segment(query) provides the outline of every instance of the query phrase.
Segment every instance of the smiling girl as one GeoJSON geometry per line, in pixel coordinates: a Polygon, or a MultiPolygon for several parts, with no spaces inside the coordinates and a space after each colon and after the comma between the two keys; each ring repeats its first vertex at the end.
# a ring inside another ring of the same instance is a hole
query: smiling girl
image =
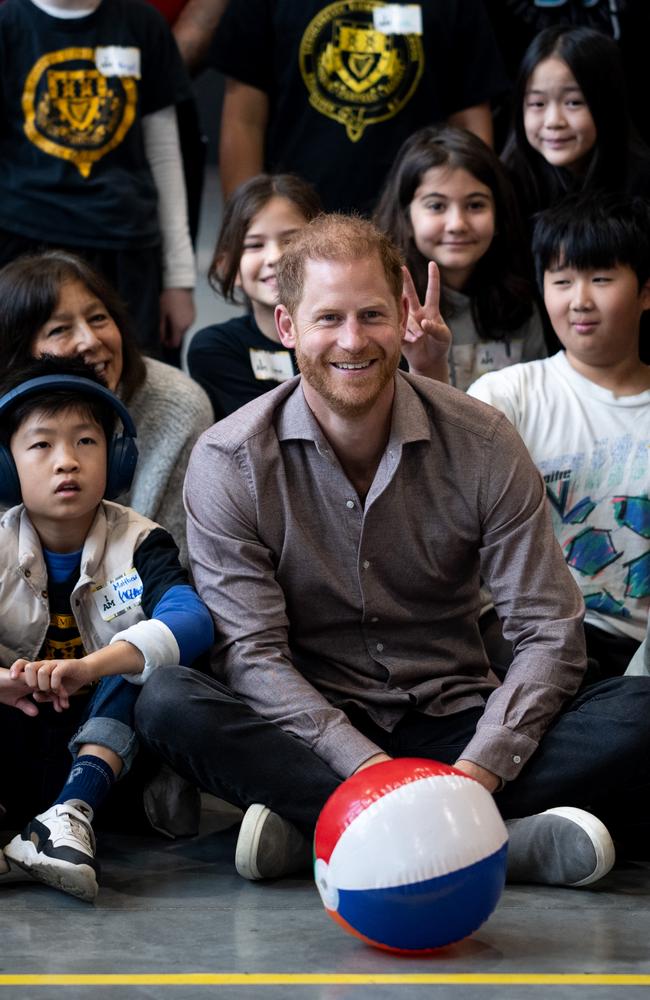
{"type": "Polygon", "coordinates": [[[502,158],[511,174],[525,218],[556,203],[558,199],[570,192],[623,191],[635,194],[650,194],[650,153],[637,135],[629,115],[623,69],[617,44],[610,38],[593,29],[555,26],[543,31],[534,39],[524,55],[513,98],[514,120],[502,158]]]}
{"type": "Polygon", "coordinates": [[[275,325],[274,314],[277,301],[276,264],[293,235],[321,212],[320,201],[312,187],[300,178],[285,174],[271,175],[261,174],[242,184],[228,201],[209,274],[210,285],[228,301],[236,303],[243,299],[249,310],[245,315],[198,331],[188,349],[187,364],[191,376],[203,386],[211,400],[216,419],[220,419],[297,373],[293,354],[281,346],[275,325]]]}
{"type": "Polygon", "coordinates": [[[467,131],[450,127],[428,127],[414,134],[402,147],[387,181],[375,218],[402,250],[419,295],[423,294],[426,283],[428,261],[437,263],[441,280],[440,310],[451,331],[450,381],[464,391],[479,375],[522,361],[547,355],[540,316],[532,302],[534,292],[523,262],[526,258],[512,192],[497,157],[487,145],[467,131]]]}

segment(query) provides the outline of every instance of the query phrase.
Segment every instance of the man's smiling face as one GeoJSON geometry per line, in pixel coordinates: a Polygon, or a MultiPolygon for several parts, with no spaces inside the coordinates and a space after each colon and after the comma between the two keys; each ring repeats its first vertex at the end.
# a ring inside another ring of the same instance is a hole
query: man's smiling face
{"type": "Polygon", "coordinates": [[[284,346],[294,347],[305,385],[305,396],[316,394],[332,412],[342,416],[351,416],[368,413],[386,390],[392,392],[392,380],[399,364],[407,313],[406,300],[396,301],[387,281],[380,259],[378,255],[364,259],[344,260],[310,260],[306,262],[302,297],[292,317],[286,310],[278,321],[284,346]]]}

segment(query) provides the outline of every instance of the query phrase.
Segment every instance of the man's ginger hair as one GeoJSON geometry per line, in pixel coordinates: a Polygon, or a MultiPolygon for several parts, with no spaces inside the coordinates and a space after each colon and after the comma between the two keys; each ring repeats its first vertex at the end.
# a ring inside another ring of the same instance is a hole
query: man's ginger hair
{"type": "Polygon", "coordinates": [[[403,291],[402,256],[399,250],[385,234],[369,221],[359,216],[351,216],[340,214],[320,214],[295,235],[276,266],[279,301],[293,316],[302,298],[307,260],[318,261],[349,262],[378,256],[391,292],[399,306],[403,291]]]}

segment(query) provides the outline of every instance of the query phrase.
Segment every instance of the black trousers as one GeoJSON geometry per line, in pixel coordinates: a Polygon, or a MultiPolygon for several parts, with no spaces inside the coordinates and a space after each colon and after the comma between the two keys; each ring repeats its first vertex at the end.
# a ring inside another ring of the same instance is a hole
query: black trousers
{"type": "MultiPolygon", "coordinates": [[[[0,770],[0,830],[18,830],[33,817],[51,806],[58,796],[69,774],[74,760],[68,744],[88,717],[89,705],[87,697],[71,698],[70,708],[58,714],[50,704],[40,704],[38,717],[30,717],[12,707],[0,704],[0,757],[4,763],[0,770]]],[[[97,829],[145,832],[151,831],[142,804],[142,789],[160,764],[148,754],[139,752],[129,773],[115,784],[108,798],[99,811],[93,824],[97,829]]],[[[137,696],[139,688],[134,688],[130,693],[137,696]]]]}
{"type": "MultiPolygon", "coordinates": [[[[136,726],[141,742],[183,776],[210,792],[244,808],[261,801],[311,835],[322,806],[342,779],[304,743],[262,718],[213,678],[186,668],[169,667],[155,672],[145,684],[136,706],[136,726]]],[[[571,805],[588,809],[603,819],[613,834],[625,840],[633,839],[633,831],[650,821],[650,677],[611,678],[584,689],[551,725],[536,751],[519,776],[494,797],[505,819],[530,815],[554,806],[571,805]]],[[[418,756],[453,764],[467,745],[483,712],[478,708],[439,718],[411,711],[390,732],[376,725],[361,709],[350,709],[350,721],[392,757],[418,756]]]]}

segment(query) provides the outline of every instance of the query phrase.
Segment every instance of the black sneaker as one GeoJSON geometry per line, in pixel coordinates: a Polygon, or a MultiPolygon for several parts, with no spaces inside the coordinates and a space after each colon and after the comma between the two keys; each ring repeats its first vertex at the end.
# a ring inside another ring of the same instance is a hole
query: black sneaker
{"type": "Polygon", "coordinates": [[[4,849],[6,859],[26,872],[34,879],[87,901],[95,900],[98,890],[97,875],[98,867],[95,857],[95,837],[91,826],[92,810],[79,800],[72,800],[62,804],[57,804],[33,819],[20,834],[16,835],[4,849]]]}

